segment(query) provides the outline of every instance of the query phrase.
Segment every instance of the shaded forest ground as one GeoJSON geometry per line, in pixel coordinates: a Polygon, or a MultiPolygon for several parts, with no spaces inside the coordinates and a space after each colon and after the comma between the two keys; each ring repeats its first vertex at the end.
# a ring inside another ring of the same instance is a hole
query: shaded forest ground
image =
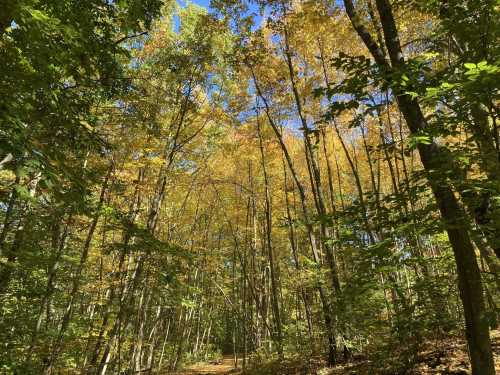
{"type": "MultiPolygon", "coordinates": [[[[349,361],[330,369],[326,368],[324,362],[316,358],[303,358],[299,357],[289,358],[283,361],[266,361],[261,358],[252,360],[249,368],[244,372],[240,369],[234,369],[233,357],[225,357],[217,363],[200,363],[189,366],[176,375],[184,375],[236,374],[257,375],[309,375],[376,374],[387,375],[406,374],[411,375],[424,374],[458,374],[471,374],[468,356],[464,340],[456,337],[449,337],[445,339],[429,341],[422,345],[413,361],[405,364],[400,353],[394,352],[390,354],[384,352],[379,356],[374,356],[369,359],[364,356],[358,355],[349,361]]],[[[500,330],[491,331],[497,373],[500,373],[500,330]]]]}
{"type": "Polygon", "coordinates": [[[218,361],[210,363],[198,363],[187,367],[182,371],[177,373],[177,375],[197,375],[220,374],[241,374],[241,370],[234,368],[234,361],[233,357],[227,356],[218,361]]]}

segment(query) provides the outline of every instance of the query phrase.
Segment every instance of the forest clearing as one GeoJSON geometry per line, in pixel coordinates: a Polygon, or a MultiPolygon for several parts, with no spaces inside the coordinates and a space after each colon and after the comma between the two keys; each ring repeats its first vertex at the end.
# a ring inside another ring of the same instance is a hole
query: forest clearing
{"type": "Polygon", "coordinates": [[[0,0],[0,375],[170,375],[243,374],[247,375],[434,374],[494,375],[500,372],[500,111],[500,6],[493,0],[0,0]]]}

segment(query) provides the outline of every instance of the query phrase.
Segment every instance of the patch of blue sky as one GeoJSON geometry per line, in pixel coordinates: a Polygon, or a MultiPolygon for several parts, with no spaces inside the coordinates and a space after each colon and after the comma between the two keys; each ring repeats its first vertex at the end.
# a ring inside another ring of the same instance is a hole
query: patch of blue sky
{"type": "MultiPolygon", "coordinates": [[[[208,9],[210,8],[210,0],[192,0],[191,2],[200,6],[204,7],[208,9]]],[[[186,1],[180,1],[181,5],[183,3],[186,3],[186,1]]]]}
{"type": "MultiPolygon", "coordinates": [[[[255,2],[253,1],[246,1],[246,2],[248,6],[248,14],[244,14],[247,15],[252,15],[253,17],[254,23],[254,27],[257,28],[259,27],[262,19],[262,16],[260,15],[259,8],[255,2]]],[[[211,5],[210,7],[211,0],[178,0],[179,4],[181,4],[181,6],[185,6],[188,2],[191,3],[207,8],[209,11],[212,10],[211,5]]]]}

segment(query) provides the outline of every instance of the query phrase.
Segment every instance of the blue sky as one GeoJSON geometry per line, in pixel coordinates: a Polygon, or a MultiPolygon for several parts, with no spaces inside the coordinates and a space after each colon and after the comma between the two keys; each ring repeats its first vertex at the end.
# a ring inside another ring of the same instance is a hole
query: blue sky
{"type": "Polygon", "coordinates": [[[203,6],[207,8],[208,8],[210,4],[210,0],[191,0],[192,2],[201,6],[203,6]]]}

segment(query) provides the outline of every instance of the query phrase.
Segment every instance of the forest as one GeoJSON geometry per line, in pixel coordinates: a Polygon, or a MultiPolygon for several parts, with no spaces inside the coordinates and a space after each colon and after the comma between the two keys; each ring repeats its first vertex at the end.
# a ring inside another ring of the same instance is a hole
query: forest
{"type": "Polygon", "coordinates": [[[0,0],[0,375],[211,374],[286,375],[299,374],[453,374],[494,375],[500,372],[500,92],[500,5],[494,0],[0,0]]]}

